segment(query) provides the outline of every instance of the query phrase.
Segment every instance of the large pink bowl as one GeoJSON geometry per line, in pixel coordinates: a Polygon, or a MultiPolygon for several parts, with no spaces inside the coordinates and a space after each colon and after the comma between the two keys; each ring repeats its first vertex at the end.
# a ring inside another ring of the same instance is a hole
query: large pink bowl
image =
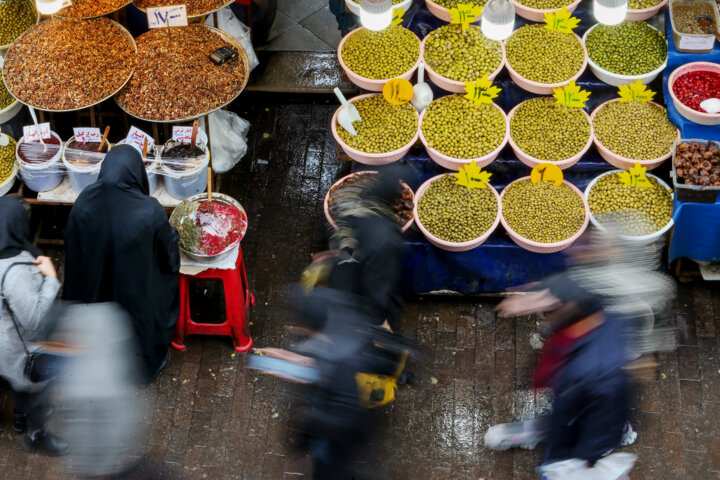
{"type": "MultiPolygon", "coordinates": [[[[536,22],[543,22],[545,13],[555,12],[561,9],[562,7],[555,9],[538,9],[525,6],[514,0],[510,0],[510,2],[515,8],[517,15],[523,18],[536,22]]],[[[576,0],[566,6],[568,12],[571,13],[577,8],[581,1],[582,0],[576,0]]]]}
{"type": "MultiPolygon", "coordinates": [[[[340,137],[337,130],[337,117],[341,107],[339,107],[333,115],[331,123],[331,131],[336,141],[347,155],[354,160],[360,163],[371,165],[381,165],[391,163],[400,159],[405,156],[412,146],[417,142],[419,134],[419,114],[414,110],[415,114],[418,119],[418,127],[412,140],[402,147],[393,151],[385,153],[367,153],[353,148],[346,144],[340,137]]],[[[353,98],[347,101],[351,103],[359,100],[370,97],[377,94],[365,94],[353,98]]]]}
{"type": "MultiPolygon", "coordinates": [[[[570,187],[582,198],[585,209],[585,217],[583,225],[576,234],[569,238],[560,242],[548,243],[536,242],[522,237],[509,227],[503,215],[501,214],[501,222],[511,239],[519,246],[529,251],[537,253],[554,253],[565,249],[573,244],[583,233],[586,229],[588,225],[590,217],[590,210],[587,200],[581,191],[576,187],[565,180],[562,182],[570,187]]],[[[508,187],[520,181],[529,180],[529,175],[518,179],[507,185],[499,197],[502,199],[508,187]]]]}
{"type": "MultiPolygon", "coordinates": [[[[659,166],[672,156],[672,149],[669,150],[667,154],[655,159],[643,160],[631,159],[614,153],[602,144],[595,134],[593,129],[593,140],[598,151],[602,158],[610,164],[618,168],[627,170],[632,167],[637,163],[651,170],[659,166]]],[[[590,117],[592,123],[596,115],[604,106],[610,103],[620,101],[617,98],[603,103],[596,108],[592,113],[590,117]]],[[[680,140],[681,136],[679,129],[677,132],[677,138],[680,140]]],[[[651,103],[662,108],[662,106],[654,102],[651,103]]]]}
{"type": "Polygon", "coordinates": [[[493,187],[488,183],[487,186],[495,196],[497,201],[498,211],[495,220],[491,226],[484,234],[477,238],[466,242],[451,242],[443,240],[435,236],[425,228],[419,218],[418,211],[419,201],[432,183],[448,174],[442,174],[431,178],[421,185],[415,194],[413,214],[416,224],[430,243],[441,249],[456,252],[460,252],[470,250],[479,246],[487,240],[497,227],[501,220],[502,203],[501,197],[493,187]]]}
{"type": "Polygon", "coordinates": [[[426,0],[426,6],[430,13],[441,20],[450,23],[452,19],[448,9],[438,4],[431,0],[426,0]]]}
{"type": "MultiPolygon", "coordinates": [[[[360,27],[348,33],[341,41],[337,49],[337,56],[343,70],[346,74],[351,82],[359,87],[372,92],[381,92],[384,85],[392,78],[384,79],[371,79],[355,73],[345,63],[342,56],[342,49],[347,39],[350,36],[364,28],[360,27]]],[[[409,70],[395,78],[402,78],[407,80],[411,79],[419,65],[421,60],[421,55],[419,51],[417,60],[415,63],[409,70]]]]}
{"type": "Polygon", "coordinates": [[[419,137],[428,154],[436,163],[445,168],[457,171],[461,167],[470,163],[474,160],[478,166],[483,167],[487,166],[495,160],[507,143],[509,138],[509,121],[507,116],[497,104],[492,105],[502,113],[505,123],[505,135],[500,145],[495,150],[484,156],[472,159],[459,159],[444,154],[429,146],[428,142],[422,130],[422,122],[426,113],[426,109],[421,115],[420,118],[419,137]]]}
{"type": "Polygon", "coordinates": [[[641,9],[627,9],[625,20],[630,21],[641,21],[649,19],[653,16],[662,8],[667,4],[669,0],[663,0],[658,4],[652,7],[641,9]]]}
{"type": "Polygon", "coordinates": [[[584,60],[581,69],[572,77],[562,82],[550,84],[545,84],[537,82],[524,78],[512,68],[508,59],[506,58],[506,65],[511,79],[521,88],[529,92],[544,95],[551,95],[554,88],[562,87],[579,78],[586,68],[588,63],[588,56],[586,47],[579,36],[575,35],[575,37],[582,46],[584,53],[584,60]]]}
{"type": "Polygon", "coordinates": [[[720,124],[720,114],[712,114],[696,111],[684,105],[675,95],[673,89],[675,81],[681,76],[692,71],[708,71],[720,73],[720,65],[716,63],[706,62],[692,62],[679,67],[672,72],[668,80],[668,89],[674,105],[680,114],[685,118],[693,122],[703,125],[716,125],[720,124]]]}
{"type": "MultiPolygon", "coordinates": [[[[335,187],[339,185],[347,179],[354,176],[373,173],[374,174],[379,173],[376,171],[364,171],[354,172],[343,177],[333,184],[326,194],[324,200],[324,213],[329,224],[336,230],[338,229],[337,225],[330,214],[329,207],[330,193],[335,187]]],[[[414,218],[412,218],[402,226],[401,231],[404,232],[411,227],[414,218]]],[[[402,182],[403,187],[411,192],[414,201],[414,194],[409,186],[404,182],[402,182]]]]}
{"type": "Polygon", "coordinates": [[[542,160],[532,156],[522,151],[520,147],[515,143],[510,132],[510,126],[516,110],[523,102],[513,108],[508,115],[508,128],[509,144],[520,161],[524,164],[532,168],[542,163],[551,163],[564,170],[576,164],[580,159],[589,149],[593,142],[594,134],[592,123],[589,115],[583,110],[590,126],[590,134],[586,143],[582,150],[572,157],[558,161],[552,161],[542,160]]]}
{"type": "MultiPolygon", "coordinates": [[[[429,78],[435,85],[444,90],[455,93],[465,93],[465,82],[453,80],[443,76],[433,70],[432,68],[425,59],[425,46],[430,34],[429,34],[422,40],[420,48],[421,61],[425,63],[425,69],[429,78]]],[[[506,57],[505,46],[503,42],[500,42],[501,48],[501,61],[499,66],[492,72],[488,74],[488,79],[492,80],[501,72],[503,67],[506,63],[506,57]]]]}

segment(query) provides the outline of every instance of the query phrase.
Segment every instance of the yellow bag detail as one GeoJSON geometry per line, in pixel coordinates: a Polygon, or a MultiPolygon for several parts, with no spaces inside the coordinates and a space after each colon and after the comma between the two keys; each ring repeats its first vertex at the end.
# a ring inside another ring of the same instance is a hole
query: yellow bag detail
{"type": "Polygon", "coordinates": [[[405,350],[399,363],[395,375],[390,376],[356,372],[355,377],[359,392],[360,402],[363,407],[368,408],[372,408],[385,405],[394,401],[398,378],[404,369],[408,354],[408,350],[405,350]]]}

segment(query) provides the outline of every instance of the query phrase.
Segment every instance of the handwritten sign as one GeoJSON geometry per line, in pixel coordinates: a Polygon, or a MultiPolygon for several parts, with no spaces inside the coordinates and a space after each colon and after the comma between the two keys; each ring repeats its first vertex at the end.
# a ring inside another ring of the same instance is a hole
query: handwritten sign
{"type": "Polygon", "coordinates": [[[383,96],[385,100],[394,105],[401,105],[409,102],[413,96],[414,92],[412,84],[407,80],[400,78],[396,78],[387,82],[383,87],[383,96]]]}
{"type": "Polygon", "coordinates": [[[403,22],[404,18],[405,8],[398,8],[393,10],[393,20],[392,18],[391,26],[395,26],[399,25],[403,22]]]}
{"type": "Polygon", "coordinates": [[[452,8],[448,10],[451,16],[451,24],[460,24],[462,30],[467,30],[470,24],[476,21],[477,18],[481,16],[483,10],[483,6],[476,5],[471,3],[469,4],[458,4],[456,8],[452,8]]]}
{"type": "Polygon", "coordinates": [[[621,102],[633,101],[650,102],[656,93],[650,90],[642,83],[641,78],[629,85],[623,85],[619,86],[620,103],[621,102]]]}
{"type": "Polygon", "coordinates": [[[183,3],[183,5],[173,5],[162,7],[152,7],[147,9],[148,27],[151,29],[165,27],[188,26],[186,7],[183,3]]]}
{"type": "Polygon", "coordinates": [[[653,186],[645,175],[646,169],[637,162],[634,167],[630,167],[629,171],[624,171],[619,174],[620,181],[627,186],[634,186],[642,188],[648,188],[653,186]]]}
{"type": "Polygon", "coordinates": [[[558,104],[565,105],[570,107],[585,108],[585,103],[589,98],[590,92],[583,90],[578,86],[576,85],[574,79],[567,85],[553,89],[553,96],[556,100],[558,104]]]}
{"type": "Polygon", "coordinates": [[[530,177],[531,183],[536,184],[541,181],[545,181],[554,183],[559,186],[563,181],[563,174],[561,169],[557,165],[550,163],[541,163],[532,169],[530,177]]]}
{"type": "MultiPolygon", "coordinates": [[[[173,126],[172,140],[185,144],[186,143],[191,143],[192,132],[193,128],[192,126],[173,126]]],[[[207,136],[202,129],[198,129],[197,137],[196,139],[197,143],[207,144],[207,136]]]]}
{"type": "Polygon", "coordinates": [[[46,122],[38,125],[23,126],[23,130],[24,142],[39,142],[41,138],[43,139],[47,139],[51,138],[50,127],[50,123],[46,122]]]}
{"type": "Polygon", "coordinates": [[[566,7],[562,7],[562,9],[550,12],[544,14],[545,28],[562,33],[572,34],[574,28],[576,28],[580,22],[580,19],[571,16],[570,12],[568,12],[566,7]]]}
{"type": "Polygon", "coordinates": [[[125,140],[125,143],[135,146],[142,153],[146,138],[148,143],[147,146],[148,152],[151,152],[154,145],[154,140],[151,136],[134,126],[130,130],[125,140]]]}
{"type": "Polygon", "coordinates": [[[471,100],[477,105],[485,103],[489,104],[493,103],[493,99],[497,97],[501,91],[501,89],[492,85],[492,81],[488,80],[488,74],[485,74],[482,78],[477,80],[474,82],[465,82],[465,87],[466,95],[463,97],[471,100]]]}
{"type": "Polygon", "coordinates": [[[102,139],[102,134],[100,128],[73,128],[73,132],[76,140],[84,143],[91,142],[95,142],[99,143],[102,139]]]}
{"type": "Polygon", "coordinates": [[[479,168],[474,160],[467,165],[460,167],[458,173],[453,174],[456,179],[456,183],[464,186],[469,190],[475,188],[487,188],[486,184],[490,181],[491,173],[486,171],[482,171],[480,166],[479,168]]]}

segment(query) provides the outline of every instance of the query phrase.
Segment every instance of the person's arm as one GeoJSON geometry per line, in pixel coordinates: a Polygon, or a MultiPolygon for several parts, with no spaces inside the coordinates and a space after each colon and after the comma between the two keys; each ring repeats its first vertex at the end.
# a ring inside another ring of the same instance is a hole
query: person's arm
{"type": "Polygon", "coordinates": [[[15,266],[7,275],[4,286],[6,299],[12,314],[22,328],[23,335],[27,336],[26,341],[42,338],[44,332],[49,332],[53,326],[48,323],[53,305],[61,285],[55,274],[51,263],[47,257],[37,257],[38,268],[43,276],[38,289],[35,267],[29,266],[15,266]]]}
{"type": "MultiPolygon", "coordinates": [[[[175,273],[179,272],[180,266],[180,258],[178,240],[179,242],[179,234],[175,228],[171,226],[169,222],[165,218],[156,234],[157,247],[159,254],[159,261],[162,268],[169,272],[175,273]]],[[[163,210],[163,217],[165,215],[163,210]]]]}

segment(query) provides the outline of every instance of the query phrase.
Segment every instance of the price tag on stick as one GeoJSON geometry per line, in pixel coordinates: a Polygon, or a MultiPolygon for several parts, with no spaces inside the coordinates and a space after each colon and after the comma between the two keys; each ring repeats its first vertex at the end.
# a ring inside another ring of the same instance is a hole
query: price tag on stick
{"type": "Polygon", "coordinates": [[[573,29],[579,25],[580,19],[571,16],[571,13],[567,11],[565,5],[562,9],[550,12],[544,14],[545,28],[554,31],[562,33],[573,34],[573,29]]]}
{"type": "Polygon", "coordinates": [[[150,29],[157,28],[168,27],[187,26],[188,22],[187,18],[186,5],[182,4],[183,5],[173,5],[161,7],[152,7],[147,9],[148,26],[150,29]]]}
{"type": "Polygon", "coordinates": [[[648,188],[653,186],[647,178],[645,174],[647,168],[642,166],[637,162],[634,167],[630,167],[629,171],[624,171],[618,174],[622,183],[628,186],[634,186],[642,188],[648,188]]]}
{"type": "Polygon", "coordinates": [[[470,164],[460,167],[458,173],[453,174],[456,179],[457,184],[465,186],[469,190],[476,188],[487,188],[486,184],[488,183],[492,173],[486,171],[482,171],[480,166],[479,168],[473,159],[470,164]]]}
{"type": "Polygon", "coordinates": [[[456,8],[452,8],[448,10],[451,16],[451,24],[460,24],[462,30],[467,30],[470,24],[474,22],[481,16],[483,9],[481,6],[470,3],[471,4],[458,4],[456,8]]]}
{"type": "Polygon", "coordinates": [[[402,78],[396,78],[387,82],[383,87],[383,96],[388,102],[394,105],[400,105],[408,103],[412,99],[414,92],[412,84],[409,81],[402,78]]]}
{"type": "Polygon", "coordinates": [[[574,79],[567,85],[553,89],[553,95],[558,104],[565,105],[570,107],[585,108],[585,103],[589,98],[590,92],[583,90],[578,86],[576,85],[574,79]]]}
{"type": "MultiPolygon", "coordinates": [[[[193,126],[173,126],[172,135],[172,140],[185,144],[191,143],[192,136],[193,130],[193,126]]],[[[198,129],[197,136],[197,143],[207,144],[207,136],[202,129],[198,129]]]]}
{"type": "Polygon", "coordinates": [[[51,138],[50,127],[50,123],[46,122],[38,125],[23,126],[23,134],[25,142],[37,142],[43,139],[47,139],[51,138]]]}
{"type": "Polygon", "coordinates": [[[563,174],[561,169],[557,165],[550,163],[541,163],[532,169],[530,177],[531,183],[536,184],[541,181],[545,181],[554,183],[557,185],[561,185],[563,181],[563,174]]]}
{"type": "Polygon", "coordinates": [[[145,142],[147,141],[147,151],[151,151],[155,143],[152,137],[141,130],[134,126],[130,130],[125,140],[125,143],[135,146],[141,154],[145,146],[145,142]]]}
{"type": "Polygon", "coordinates": [[[656,92],[649,90],[642,82],[640,78],[629,85],[620,85],[618,92],[620,96],[620,102],[634,101],[651,102],[656,92]]]}
{"type": "Polygon", "coordinates": [[[466,82],[465,87],[466,95],[463,97],[471,100],[477,105],[485,103],[489,104],[493,103],[493,99],[497,97],[501,91],[501,89],[492,85],[492,81],[488,80],[488,74],[485,74],[482,78],[477,80],[474,82],[466,82]]]}
{"type": "Polygon", "coordinates": [[[395,26],[399,25],[403,22],[404,18],[403,17],[405,12],[405,8],[398,8],[393,10],[393,19],[391,23],[391,26],[395,26]]]}
{"type": "Polygon", "coordinates": [[[75,140],[81,142],[85,143],[92,142],[100,142],[102,139],[102,134],[99,128],[73,128],[73,132],[75,137],[75,140]]]}

